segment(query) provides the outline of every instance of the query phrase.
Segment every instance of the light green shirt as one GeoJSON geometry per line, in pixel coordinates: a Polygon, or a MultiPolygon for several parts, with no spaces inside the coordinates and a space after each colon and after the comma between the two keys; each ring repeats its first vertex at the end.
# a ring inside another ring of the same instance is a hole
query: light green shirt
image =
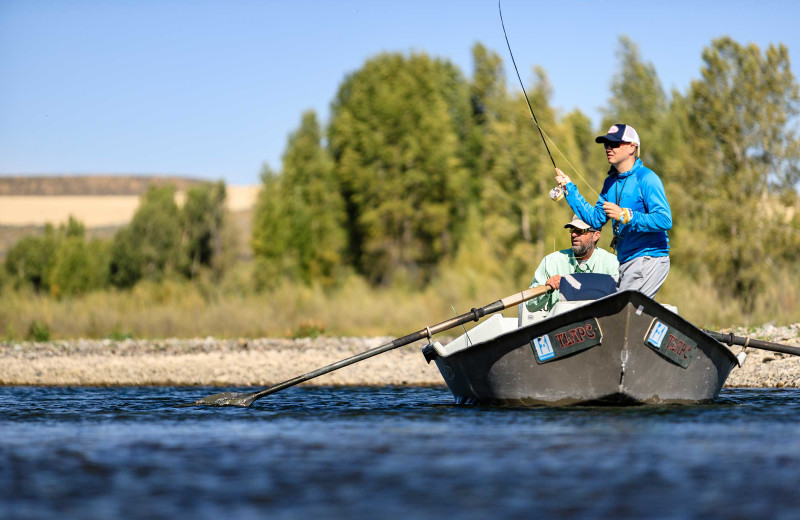
{"type": "MultiPolygon", "coordinates": [[[[609,274],[618,280],[619,274],[619,263],[615,255],[597,247],[585,262],[578,262],[571,248],[552,253],[544,257],[536,271],[530,287],[543,286],[549,278],[555,275],[564,275],[576,273],[594,273],[609,274]]],[[[529,311],[550,310],[558,300],[559,292],[553,291],[527,301],[526,306],[529,311]]]]}

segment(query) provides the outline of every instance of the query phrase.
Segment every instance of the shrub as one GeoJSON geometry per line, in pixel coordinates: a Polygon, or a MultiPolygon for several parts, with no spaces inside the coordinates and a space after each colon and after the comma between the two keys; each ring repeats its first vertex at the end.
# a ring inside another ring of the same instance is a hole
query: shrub
{"type": "Polygon", "coordinates": [[[30,341],[41,342],[45,342],[51,339],[50,327],[46,323],[36,320],[35,320],[30,323],[26,339],[30,341]]]}

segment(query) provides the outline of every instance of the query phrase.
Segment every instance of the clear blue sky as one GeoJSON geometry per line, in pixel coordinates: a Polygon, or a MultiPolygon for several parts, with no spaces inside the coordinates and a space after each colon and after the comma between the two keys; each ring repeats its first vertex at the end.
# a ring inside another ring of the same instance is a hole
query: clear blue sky
{"type": "MultiPolygon", "coordinates": [[[[419,51],[449,59],[471,76],[470,48],[478,41],[502,55],[510,88],[519,88],[503,38],[496,0],[341,0],[335,1],[279,0],[245,1],[162,0],[0,0],[0,174],[173,174],[224,180],[231,184],[257,184],[263,163],[278,170],[288,134],[298,126],[302,111],[313,108],[327,122],[330,104],[343,77],[381,51],[419,51]]],[[[714,38],[728,34],[741,43],[785,43],[789,48],[795,76],[800,74],[800,3],[793,1],[686,1],[640,2],[503,0],[503,12],[512,48],[526,84],[534,65],[545,67],[554,88],[553,105],[564,113],[578,107],[599,124],[599,110],[608,100],[610,83],[617,66],[618,35],[627,35],[638,44],[645,60],[653,63],[665,88],[685,91],[691,80],[699,76],[702,49],[714,38]]]]}

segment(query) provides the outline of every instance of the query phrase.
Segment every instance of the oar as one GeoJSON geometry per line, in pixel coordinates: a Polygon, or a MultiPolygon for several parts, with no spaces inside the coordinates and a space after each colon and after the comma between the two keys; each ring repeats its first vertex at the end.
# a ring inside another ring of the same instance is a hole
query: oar
{"type": "Polygon", "coordinates": [[[702,330],[710,336],[721,343],[725,343],[730,346],[735,344],[740,346],[790,354],[800,356],[800,347],[794,347],[787,345],[775,343],[754,339],[747,337],[736,336],[732,333],[723,333],[706,330],[702,330]]]}
{"type": "Polygon", "coordinates": [[[227,392],[215,394],[182,406],[202,405],[207,406],[235,406],[246,407],[251,405],[256,400],[268,395],[380,354],[431,336],[472,321],[477,321],[484,316],[506,309],[548,292],[550,288],[546,285],[528,289],[522,292],[507,297],[478,309],[473,308],[471,311],[436,325],[430,326],[413,333],[345,359],[259,391],[248,393],[227,392]]]}

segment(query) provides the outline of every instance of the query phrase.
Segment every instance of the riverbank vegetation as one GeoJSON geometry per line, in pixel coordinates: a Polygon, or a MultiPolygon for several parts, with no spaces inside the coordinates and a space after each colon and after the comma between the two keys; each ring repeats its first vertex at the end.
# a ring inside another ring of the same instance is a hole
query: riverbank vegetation
{"type": "MultiPolygon", "coordinates": [[[[109,240],[87,240],[82,223],[75,221],[20,240],[6,255],[1,279],[0,334],[9,339],[45,337],[283,336],[325,334],[402,335],[526,288],[542,256],[570,244],[563,227],[572,214],[565,202],[552,203],[547,195],[555,174],[521,92],[508,88],[502,58],[479,43],[474,45],[471,78],[448,61],[421,53],[377,55],[343,80],[332,103],[330,120],[322,123],[313,111],[306,112],[288,141],[280,172],[265,168],[250,236],[237,238],[253,251],[242,261],[224,209],[225,184],[191,186],[180,206],[171,187],[154,186],[146,192],[132,221],[109,240]]],[[[674,304],[688,320],[707,327],[796,321],[800,286],[796,258],[800,245],[800,143],[797,132],[800,97],[786,48],[780,45],[764,50],[720,37],[705,49],[700,73],[685,92],[663,90],[654,66],[643,59],[634,43],[623,37],[604,121],[597,129],[579,109],[565,114],[551,105],[552,89],[545,71],[537,67],[526,90],[557,163],[592,202],[609,167],[595,138],[616,121],[633,125],[642,137],[642,161],[662,177],[673,212],[674,227],[670,234],[672,271],[657,300],[674,304]]],[[[607,248],[612,234],[607,228],[599,245],[607,248]]]]}

